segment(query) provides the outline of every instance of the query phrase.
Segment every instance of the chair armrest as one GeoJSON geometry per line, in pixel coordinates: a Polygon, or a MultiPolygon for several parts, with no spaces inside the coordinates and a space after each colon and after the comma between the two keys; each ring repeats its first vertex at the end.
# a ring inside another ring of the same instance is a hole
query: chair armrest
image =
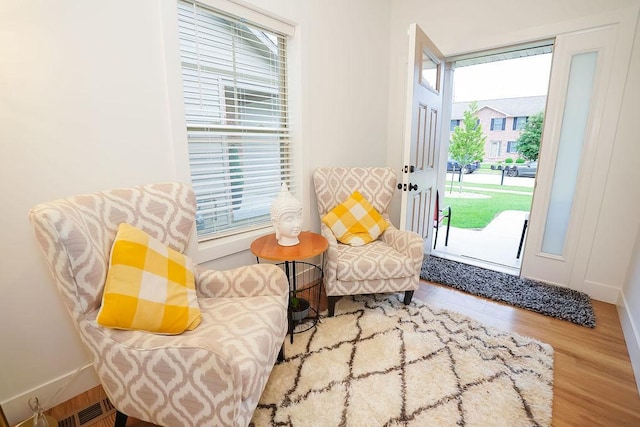
{"type": "Polygon", "coordinates": [[[381,240],[392,247],[397,251],[406,255],[414,261],[417,270],[419,273],[424,257],[424,241],[420,235],[412,231],[398,230],[393,224],[389,223],[389,226],[379,238],[381,240]]]}
{"type": "Polygon", "coordinates": [[[92,355],[94,366],[112,403],[121,411],[131,416],[160,425],[175,425],[176,421],[187,422],[183,419],[194,415],[185,413],[185,406],[214,402],[211,406],[212,411],[206,415],[206,421],[216,425],[235,425],[242,402],[242,376],[239,363],[227,348],[220,346],[214,351],[209,348],[211,339],[186,333],[182,335],[157,335],[136,331],[110,330],[100,327],[94,322],[85,320],[80,323],[81,332],[92,355]],[[137,371],[139,376],[144,369],[144,380],[154,384],[154,408],[138,404],[144,392],[144,387],[130,387],[131,376],[137,371]],[[155,390],[174,391],[180,390],[179,381],[191,382],[199,385],[190,389],[181,399],[173,399],[169,396],[164,396],[155,390]],[[223,401],[218,397],[222,395],[227,398],[223,401]]]}
{"type": "Polygon", "coordinates": [[[272,264],[254,264],[256,265],[245,266],[229,270],[209,270],[196,266],[194,274],[198,296],[205,297],[240,297],[263,296],[287,296],[289,289],[287,277],[280,267],[272,264]]]}

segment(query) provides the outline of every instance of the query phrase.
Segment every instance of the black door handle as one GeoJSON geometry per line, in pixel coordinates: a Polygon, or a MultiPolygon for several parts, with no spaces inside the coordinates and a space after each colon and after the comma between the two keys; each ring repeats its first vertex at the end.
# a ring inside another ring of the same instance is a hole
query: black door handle
{"type": "MultiPolygon", "coordinates": [[[[407,184],[398,183],[396,187],[400,190],[407,191],[407,184]]],[[[418,189],[418,185],[409,183],[408,189],[410,190],[408,191],[416,190],[418,189]]]]}

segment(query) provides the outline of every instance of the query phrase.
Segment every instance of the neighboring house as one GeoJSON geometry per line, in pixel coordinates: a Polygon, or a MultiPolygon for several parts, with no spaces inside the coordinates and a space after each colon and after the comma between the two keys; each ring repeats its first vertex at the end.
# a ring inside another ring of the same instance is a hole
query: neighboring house
{"type": "MultiPolygon", "coordinates": [[[[534,96],[530,97],[524,97],[484,100],[478,100],[478,116],[480,124],[486,137],[484,162],[496,162],[503,161],[507,158],[517,159],[519,156],[516,150],[517,140],[529,117],[545,110],[546,96],[534,96]]],[[[462,122],[463,114],[471,102],[453,102],[450,129],[451,133],[462,122]]]]}

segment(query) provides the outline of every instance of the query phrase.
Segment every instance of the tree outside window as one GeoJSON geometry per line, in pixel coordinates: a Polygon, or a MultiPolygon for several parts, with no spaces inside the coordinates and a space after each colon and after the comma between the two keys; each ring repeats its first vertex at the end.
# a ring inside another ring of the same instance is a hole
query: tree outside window
{"type": "Polygon", "coordinates": [[[483,133],[482,127],[479,122],[478,117],[478,103],[475,101],[470,103],[467,109],[463,114],[463,118],[460,126],[456,127],[453,132],[449,148],[450,156],[452,160],[456,161],[463,167],[476,161],[481,161],[485,154],[484,149],[486,137],[483,133]]]}
{"type": "Polygon", "coordinates": [[[520,156],[528,161],[534,161],[538,159],[544,118],[544,111],[530,117],[529,118],[520,136],[517,141],[516,149],[520,156]]]}

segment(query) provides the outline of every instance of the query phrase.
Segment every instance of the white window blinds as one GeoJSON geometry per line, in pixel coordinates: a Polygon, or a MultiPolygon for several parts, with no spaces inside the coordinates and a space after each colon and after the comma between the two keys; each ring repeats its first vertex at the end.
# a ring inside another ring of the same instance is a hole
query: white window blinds
{"type": "Polygon", "coordinates": [[[295,190],[287,106],[286,77],[286,36],[214,10],[196,2],[178,1],[178,18],[185,108],[191,178],[197,201],[196,219],[199,241],[254,229],[270,224],[269,212],[271,203],[279,191],[282,181],[295,190]]]}

